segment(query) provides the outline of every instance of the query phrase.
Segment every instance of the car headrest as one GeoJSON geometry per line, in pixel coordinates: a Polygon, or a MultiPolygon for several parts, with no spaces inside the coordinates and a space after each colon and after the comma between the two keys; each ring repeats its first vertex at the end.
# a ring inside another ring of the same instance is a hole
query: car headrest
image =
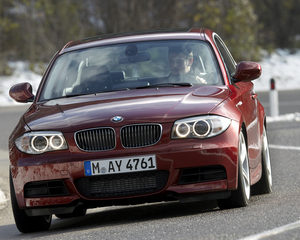
{"type": "Polygon", "coordinates": [[[85,67],[82,69],[82,73],[81,75],[82,77],[81,82],[90,81],[101,81],[104,77],[106,81],[108,77],[109,78],[110,78],[109,71],[106,65],[98,66],[100,65],[95,65],[91,66],[85,67]]]}

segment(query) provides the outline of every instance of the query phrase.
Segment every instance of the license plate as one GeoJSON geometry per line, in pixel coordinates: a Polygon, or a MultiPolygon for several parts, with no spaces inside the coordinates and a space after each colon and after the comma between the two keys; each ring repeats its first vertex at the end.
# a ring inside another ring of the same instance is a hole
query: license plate
{"type": "Polygon", "coordinates": [[[85,174],[86,176],[101,175],[113,174],[133,172],[147,171],[151,170],[155,170],[157,169],[156,162],[156,156],[154,155],[148,155],[144,156],[124,157],[119,158],[99,160],[87,161],[84,162],[85,174]]]}

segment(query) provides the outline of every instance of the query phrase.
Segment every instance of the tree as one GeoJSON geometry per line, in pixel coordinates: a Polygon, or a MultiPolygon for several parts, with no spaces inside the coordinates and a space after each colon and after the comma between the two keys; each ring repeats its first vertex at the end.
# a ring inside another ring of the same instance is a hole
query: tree
{"type": "Polygon", "coordinates": [[[237,61],[246,60],[250,60],[257,61],[259,58],[259,46],[256,37],[258,29],[257,17],[253,10],[253,7],[249,0],[229,0],[225,1],[221,0],[192,0],[188,3],[193,5],[194,12],[190,17],[194,27],[200,27],[209,28],[216,32],[221,36],[237,61]]]}
{"type": "Polygon", "coordinates": [[[121,1],[117,0],[109,0],[95,1],[91,0],[90,3],[93,6],[91,14],[98,22],[101,22],[101,33],[112,33],[136,31],[163,28],[178,27],[178,22],[177,18],[180,13],[180,9],[178,7],[178,0],[167,0],[163,1],[159,0],[125,0],[121,1]]]}
{"type": "Polygon", "coordinates": [[[10,11],[11,7],[12,9],[13,3],[9,0],[0,0],[0,37],[1,35],[0,42],[0,75],[9,75],[11,72],[10,68],[7,65],[7,59],[15,54],[15,52],[13,48],[16,38],[17,32],[18,27],[19,29],[19,23],[15,22],[10,11]]]}
{"type": "Polygon", "coordinates": [[[252,0],[254,5],[255,11],[257,13],[259,22],[261,23],[262,29],[259,33],[259,42],[263,47],[268,49],[279,48],[289,48],[300,47],[299,35],[300,35],[299,19],[300,9],[300,0],[252,0]]]}
{"type": "Polygon", "coordinates": [[[86,15],[85,6],[83,1],[73,0],[53,0],[49,1],[39,0],[19,0],[21,9],[24,9],[18,16],[24,30],[23,39],[29,48],[23,52],[28,60],[31,62],[42,61],[49,61],[49,58],[58,50],[64,46],[67,42],[89,36],[95,33],[88,23],[88,16],[86,15]]]}
{"type": "Polygon", "coordinates": [[[295,40],[299,37],[299,28],[297,24],[300,7],[299,0],[183,0],[100,0],[88,0],[84,1],[78,0],[0,0],[0,51],[2,59],[10,58],[28,60],[34,63],[38,61],[48,62],[55,52],[70,41],[96,35],[114,33],[167,28],[189,28],[193,27],[210,28],[221,36],[237,61],[244,60],[259,60],[259,45],[265,47],[300,47],[300,41],[295,40]]]}

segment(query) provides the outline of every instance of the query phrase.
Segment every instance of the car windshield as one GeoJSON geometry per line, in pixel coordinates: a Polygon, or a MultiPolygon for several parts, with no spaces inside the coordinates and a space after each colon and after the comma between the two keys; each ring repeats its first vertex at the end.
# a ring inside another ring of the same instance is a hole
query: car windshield
{"type": "Polygon", "coordinates": [[[136,42],[132,43],[118,44],[96,47],[79,50],[66,53],[59,57],[54,64],[47,78],[41,93],[39,101],[43,101],[58,98],[76,96],[86,94],[135,89],[141,89],[155,87],[185,86],[200,85],[222,85],[224,84],[215,58],[211,49],[207,43],[197,40],[166,40],[160,41],[136,42]]]}

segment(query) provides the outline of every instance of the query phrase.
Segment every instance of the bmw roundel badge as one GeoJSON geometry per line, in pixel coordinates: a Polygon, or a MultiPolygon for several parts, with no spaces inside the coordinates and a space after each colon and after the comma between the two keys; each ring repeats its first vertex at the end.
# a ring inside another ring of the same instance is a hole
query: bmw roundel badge
{"type": "Polygon", "coordinates": [[[121,116],[116,116],[112,118],[111,117],[111,121],[115,123],[117,123],[123,121],[124,118],[121,116]]]}

